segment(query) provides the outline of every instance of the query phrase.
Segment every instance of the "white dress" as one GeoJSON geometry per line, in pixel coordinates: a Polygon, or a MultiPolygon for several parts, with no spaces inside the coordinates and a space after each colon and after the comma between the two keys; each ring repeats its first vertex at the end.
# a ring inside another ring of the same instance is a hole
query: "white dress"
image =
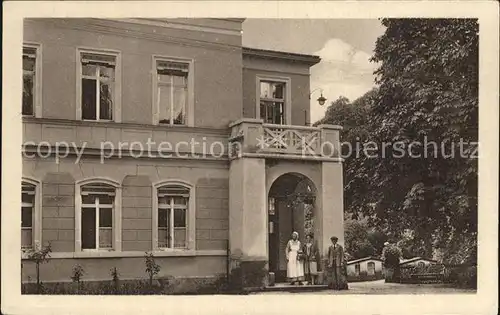
{"type": "Polygon", "coordinates": [[[286,251],[286,257],[288,258],[287,269],[287,277],[292,279],[297,278],[304,277],[304,267],[303,262],[298,260],[297,257],[298,252],[301,248],[301,244],[300,241],[289,240],[286,251]]]}

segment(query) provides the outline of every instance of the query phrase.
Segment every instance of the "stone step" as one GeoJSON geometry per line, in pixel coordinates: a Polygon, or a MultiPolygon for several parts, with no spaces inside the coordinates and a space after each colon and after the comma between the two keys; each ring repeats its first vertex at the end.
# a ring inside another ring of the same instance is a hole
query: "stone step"
{"type": "Polygon", "coordinates": [[[276,285],[272,286],[267,286],[263,288],[262,287],[262,291],[271,292],[300,292],[321,291],[329,288],[328,287],[327,285],[297,285],[285,284],[277,283],[276,285]]]}

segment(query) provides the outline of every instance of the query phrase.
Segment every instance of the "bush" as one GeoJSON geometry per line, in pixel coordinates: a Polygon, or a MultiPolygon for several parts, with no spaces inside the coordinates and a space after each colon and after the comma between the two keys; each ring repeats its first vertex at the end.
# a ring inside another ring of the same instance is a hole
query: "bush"
{"type": "Polygon", "coordinates": [[[473,265],[450,265],[446,267],[447,273],[445,280],[446,282],[455,284],[460,287],[469,288],[477,288],[477,266],[473,265]]]}
{"type": "Polygon", "coordinates": [[[49,258],[52,251],[50,241],[46,246],[42,247],[39,242],[36,242],[34,247],[26,250],[27,257],[28,255],[28,260],[35,262],[36,270],[37,291],[38,295],[44,293],[44,289],[43,285],[40,281],[40,265],[49,262],[48,257],[49,258]]]}
{"type": "Polygon", "coordinates": [[[158,274],[161,269],[161,268],[156,262],[152,253],[150,253],[146,252],[144,257],[145,259],[145,266],[146,266],[145,270],[149,277],[149,284],[152,288],[153,284],[153,278],[158,274]]]}
{"type": "Polygon", "coordinates": [[[231,270],[228,290],[234,292],[242,292],[246,288],[259,288],[264,286],[264,281],[267,277],[268,271],[266,267],[268,261],[233,261],[236,263],[236,267],[231,270]]]}
{"type": "Polygon", "coordinates": [[[79,292],[82,288],[81,283],[81,279],[85,273],[83,268],[81,265],[77,264],[78,265],[75,265],[73,269],[71,278],[73,282],[77,284],[77,292],[79,292]]]}
{"type": "MultiPolygon", "coordinates": [[[[177,295],[181,294],[185,295],[194,294],[214,294],[229,293],[227,286],[226,275],[220,275],[216,277],[201,278],[175,279],[169,277],[156,279],[151,286],[148,280],[121,280],[119,285],[113,280],[103,281],[81,281],[81,285],[79,290],[76,282],[53,283],[47,284],[44,290],[44,294],[61,295],[148,295],[173,294],[177,295]]],[[[22,294],[38,294],[36,283],[27,283],[22,285],[22,294]]]]}

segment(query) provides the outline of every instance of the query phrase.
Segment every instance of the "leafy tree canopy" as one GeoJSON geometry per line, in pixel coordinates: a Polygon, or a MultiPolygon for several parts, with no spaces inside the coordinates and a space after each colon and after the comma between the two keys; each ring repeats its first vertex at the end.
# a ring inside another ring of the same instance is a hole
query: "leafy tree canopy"
{"type": "Polygon", "coordinates": [[[349,143],[358,142],[362,149],[352,149],[351,155],[347,156],[345,145],[342,151],[345,158],[344,170],[345,200],[346,211],[355,218],[362,215],[369,217],[369,226],[378,226],[393,241],[403,240],[405,255],[435,256],[437,252],[444,261],[474,262],[477,239],[477,160],[474,155],[478,138],[478,22],[472,19],[381,19],[386,31],[377,41],[372,60],[381,66],[375,71],[377,88],[351,103],[345,98],[340,98],[329,107],[321,123],[339,124],[344,126],[342,141],[349,143]],[[368,156],[362,147],[372,140],[376,154],[368,156]]]}

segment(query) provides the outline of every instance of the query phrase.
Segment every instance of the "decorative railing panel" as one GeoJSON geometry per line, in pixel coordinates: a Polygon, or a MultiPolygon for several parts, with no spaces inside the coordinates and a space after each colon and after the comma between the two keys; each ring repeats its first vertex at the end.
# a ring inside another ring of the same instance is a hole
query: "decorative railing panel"
{"type": "Polygon", "coordinates": [[[263,139],[261,151],[288,154],[318,154],[320,147],[320,136],[321,136],[319,128],[311,128],[295,126],[286,126],[263,124],[263,139]]]}
{"type": "Polygon", "coordinates": [[[342,127],[327,125],[321,125],[317,127],[285,125],[265,124],[261,120],[255,119],[243,119],[230,125],[231,130],[230,143],[230,158],[237,158],[247,154],[267,157],[289,158],[293,159],[328,158],[338,159],[340,150],[339,133],[342,127]]]}

